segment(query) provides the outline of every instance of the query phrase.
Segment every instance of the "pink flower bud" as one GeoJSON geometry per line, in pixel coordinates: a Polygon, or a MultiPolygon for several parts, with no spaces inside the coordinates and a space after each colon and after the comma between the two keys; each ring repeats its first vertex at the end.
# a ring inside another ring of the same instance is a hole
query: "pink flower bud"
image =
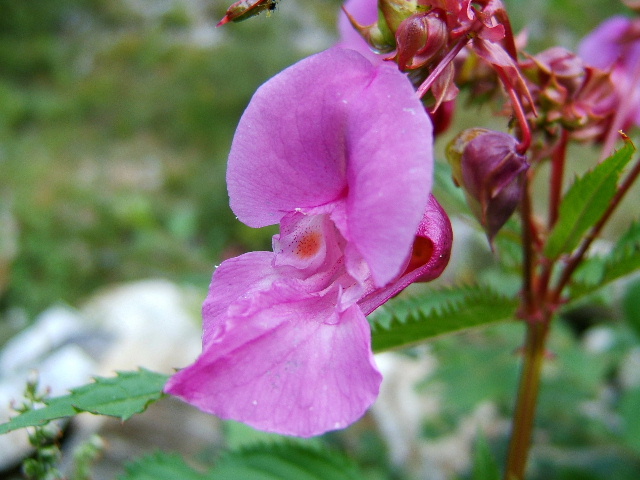
{"type": "Polygon", "coordinates": [[[450,142],[447,148],[447,158],[452,167],[454,180],[463,189],[470,208],[485,230],[490,242],[516,209],[522,194],[524,176],[529,166],[524,156],[516,152],[518,141],[509,134],[478,128],[473,128],[462,132],[450,142]]]}

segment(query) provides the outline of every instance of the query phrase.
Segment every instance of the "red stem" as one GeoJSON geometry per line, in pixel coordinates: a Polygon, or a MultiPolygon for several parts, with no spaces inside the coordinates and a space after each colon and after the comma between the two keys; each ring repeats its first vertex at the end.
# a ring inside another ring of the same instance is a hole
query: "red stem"
{"type": "Polygon", "coordinates": [[[438,65],[434,69],[420,86],[417,91],[418,97],[421,98],[427,93],[436,79],[451,61],[453,61],[456,56],[469,41],[468,37],[464,35],[442,59],[438,65]]]}
{"type": "Polygon", "coordinates": [[[551,190],[550,190],[548,228],[550,231],[555,224],[558,218],[559,206],[561,201],[562,195],[563,180],[567,146],[569,134],[567,130],[563,129],[561,135],[559,142],[552,154],[551,190]]]}
{"type": "Polygon", "coordinates": [[[524,154],[530,147],[532,139],[531,131],[523,108],[517,93],[505,73],[503,69],[496,68],[495,70],[500,78],[510,98],[515,117],[521,130],[522,137],[516,148],[517,153],[524,154]]]}
{"type": "Polygon", "coordinates": [[[525,343],[523,347],[523,362],[517,398],[504,478],[506,480],[524,480],[534,423],[542,367],[544,362],[546,350],[545,346],[551,317],[547,317],[543,321],[527,322],[527,331],[525,343]]]}
{"type": "Polygon", "coordinates": [[[526,173],[524,182],[521,203],[522,233],[523,263],[523,286],[522,291],[524,302],[524,311],[520,313],[524,318],[528,320],[533,316],[536,309],[535,301],[534,282],[534,249],[535,237],[532,222],[532,209],[529,184],[530,183],[529,172],[526,173]]]}

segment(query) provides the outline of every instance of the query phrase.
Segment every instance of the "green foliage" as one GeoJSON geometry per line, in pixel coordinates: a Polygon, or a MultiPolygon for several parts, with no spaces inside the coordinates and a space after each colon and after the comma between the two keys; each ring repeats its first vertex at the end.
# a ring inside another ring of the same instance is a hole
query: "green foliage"
{"type": "Polygon", "coordinates": [[[425,432],[430,437],[436,437],[454,432],[460,418],[471,413],[477,405],[490,399],[501,410],[509,409],[513,399],[513,391],[517,383],[518,365],[516,352],[521,345],[524,329],[521,323],[510,322],[488,326],[482,329],[473,330],[456,335],[443,337],[429,345],[439,364],[437,370],[420,384],[420,391],[436,392],[441,401],[442,409],[438,416],[426,419],[425,432]]]}
{"type": "Polygon", "coordinates": [[[500,476],[500,472],[498,466],[485,436],[480,431],[476,439],[474,456],[473,473],[472,480],[499,480],[500,476]]]}
{"type": "Polygon", "coordinates": [[[640,279],[635,279],[627,288],[623,300],[623,308],[625,317],[639,338],[640,338],[640,279]]]}
{"type": "Polygon", "coordinates": [[[126,420],[132,416],[143,411],[151,404],[164,396],[163,388],[168,378],[167,375],[141,369],[137,371],[125,372],[118,372],[117,376],[109,378],[96,377],[95,382],[72,390],[70,394],[45,400],[45,406],[35,410],[28,410],[0,426],[0,435],[21,428],[42,425],[52,420],[65,417],[69,417],[81,412],[113,416],[126,420]]]}
{"type": "Polygon", "coordinates": [[[585,259],[577,271],[570,287],[569,299],[572,304],[588,294],[592,293],[613,282],[640,270],[640,223],[634,222],[629,228],[619,239],[613,247],[609,255],[598,255],[585,259]]]}
{"type": "Polygon", "coordinates": [[[623,147],[593,169],[580,178],[576,179],[562,200],[559,211],[559,219],[550,234],[544,252],[547,258],[554,259],[562,254],[570,252],[577,247],[586,231],[597,222],[604,213],[617,190],[617,182],[620,174],[633,155],[635,148],[631,142],[627,141],[623,147]]]}
{"type": "Polygon", "coordinates": [[[306,53],[287,48],[297,27],[281,16],[227,30],[211,45],[194,44],[176,34],[177,20],[155,27],[132,20],[125,29],[102,21],[105,7],[128,11],[121,3],[98,0],[64,0],[60,5],[39,1],[10,3],[25,21],[45,19],[48,10],[56,10],[56,18],[65,18],[66,12],[81,12],[80,21],[91,30],[78,29],[60,36],[57,29],[47,27],[34,37],[8,29],[0,45],[0,127],[0,202],[10,199],[10,213],[18,225],[20,247],[7,278],[6,290],[0,291],[1,306],[25,308],[30,318],[56,301],[75,304],[105,284],[159,276],[178,282],[195,282],[207,288],[213,266],[229,253],[270,248],[270,233],[245,230],[230,211],[224,179],[226,157],[237,120],[259,84],[306,53]]]}
{"type": "Polygon", "coordinates": [[[513,319],[517,305],[517,300],[503,296],[486,287],[475,286],[429,290],[415,297],[392,300],[377,310],[369,317],[372,328],[372,345],[375,352],[412,345],[443,334],[503,321],[513,319]]]}
{"type": "Polygon", "coordinates": [[[204,472],[198,471],[190,467],[177,455],[158,453],[144,458],[126,467],[126,474],[119,477],[119,480],[172,480],[176,479],[193,480],[303,480],[363,480],[364,478],[354,463],[337,452],[325,448],[304,446],[294,442],[260,444],[222,455],[215,467],[204,472]]]}
{"type": "MultiPolygon", "coordinates": [[[[553,324],[548,346],[549,357],[545,360],[536,420],[536,435],[545,438],[545,447],[533,453],[531,473],[527,480],[554,480],[578,478],[636,480],[640,456],[620,447],[633,439],[640,398],[632,394],[637,388],[626,390],[616,383],[617,371],[638,345],[624,327],[600,327],[589,332],[600,338],[600,333],[609,338],[607,346],[598,350],[588,347],[560,319],[553,324]]],[[[437,414],[426,418],[423,430],[425,436],[437,442],[442,438],[465,429],[466,419],[481,405],[492,404],[501,419],[511,417],[514,399],[513,392],[517,384],[519,350],[522,340],[523,326],[515,323],[504,323],[452,336],[441,337],[430,343],[430,350],[438,362],[438,367],[420,386],[420,390],[430,395],[437,395],[441,407],[437,414]]],[[[501,457],[504,438],[492,438],[491,449],[501,457]]]]}
{"type": "Polygon", "coordinates": [[[94,434],[87,441],[82,444],[75,450],[73,455],[74,463],[74,473],[73,480],[93,480],[92,468],[97,459],[104,453],[105,448],[105,444],[99,436],[94,434]]]}
{"type": "Polygon", "coordinates": [[[636,388],[625,392],[620,401],[620,412],[623,422],[623,438],[626,445],[634,450],[640,456],[640,386],[636,388]]]}
{"type": "Polygon", "coordinates": [[[208,475],[195,470],[187,464],[183,458],[178,454],[174,454],[158,452],[154,454],[146,456],[127,466],[125,475],[120,476],[118,480],[202,480],[212,478],[208,475]]]}
{"type": "Polygon", "coordinates": [[[515,32],[522,31],[525,27],[529,29],[527,50],[534,52],[559,44],[574,46],[578,40],[593,29],[607,16],[618,14],[628,14],[628,10],[621,1],[601,0],[590,0],[589,8],[585,8],[585,3],[581,0],[504,0],[515,32]],[[533,18],[537,25],[544,26],[544,28],[531,28],[533,18]]]}
{"type": "MultiPolygon", "coordinates": [[[[57,467],[61,458],[61,452],[58,443],[61,434],[61,430],[57,425],[48,423],[37,427],[30,431],[28,436],[30,445],[34,448],[35,452],[31,457],[24,460],[22,466],[22,471],[26,479],[31,480],[62,480],[63,476],[57,467]]],[[[33,411],[36,406],[46,401],[46,393],[40,393],[38,390],[38,377],[32,377],[27,382],[24,395],[24,401],[20,407],[15,408],[16,411],[23,414],[33,411]]]]}

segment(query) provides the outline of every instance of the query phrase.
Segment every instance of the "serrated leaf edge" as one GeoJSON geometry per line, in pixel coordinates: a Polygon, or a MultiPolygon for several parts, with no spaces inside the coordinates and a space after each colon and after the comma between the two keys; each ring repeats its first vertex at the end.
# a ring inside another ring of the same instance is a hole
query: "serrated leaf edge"
{"type": "MultiPolygon", "coordinates": [[[[517,299],[513,299],[501,294],[490,287],[476,284],[471,284],[455,287],[450,287],[433,291],[452,295],[460,293],[460,298],[454,298],[446,300],[439,304],[423,307],[419,306],[420,297],[412,297],[395,301],[398,305],[384,306],[384,314],[388,316],[385,320],[377,319],[375,314],[371,315],[369,319],[372,333],[372,338],[377,332],[386,331],[391,331],[395,328],[419,324],[428,321],[436,321],[457,313],[472,302],[480,298],[484,300],[488,297],[494,301],[502,301],[506,304],[513,303],[514,314],[518,304],[517,299]],[[394,307],[398,312],[393,312],[394,307]]],[[[456,328],[425,338],[417,339],[415,343],[423,342],[428,338],[435,338],[439,336],[463,330],[475,328],[504,320],[497,320],[467,327],[456,328]]],[[[392,348],[404,348],[412,345],[412,343],[392,348]]]]}

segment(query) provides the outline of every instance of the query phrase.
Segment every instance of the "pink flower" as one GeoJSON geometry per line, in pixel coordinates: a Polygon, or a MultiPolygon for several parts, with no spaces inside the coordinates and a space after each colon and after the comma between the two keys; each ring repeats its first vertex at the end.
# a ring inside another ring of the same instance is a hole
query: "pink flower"
{"type": "Polygon", "coordinates": [[[632,124],[640,126],[640,88],[638,82],[640,78],[640,19],[633,20],[622,16],[614,16],[603,22],[590,34],[583,39],[578,48],[578,53],[586,63],[604,70],[611,71],[612,79],[617,91],[619,100],[619,106],[615,124],[612,129],[616,132],[620,129],[626,129],[632,124]]]}
{"type": "Polygon", "coordinates": [[[373,65],[356,51],[334,48],[305,59],[274,77],[257,91],[241,119],[230,152],[227,175],[231,207],[240,220],[253,228],[280,223],[280,234],[273,237],[273,252],[253,252],[225,261],[216,269],[203,310],[203,351],[195,363],[176,373],[164,389],[201,409],[227,419],[235,419],[267,431],[307,437],[343,427],[357,420],[376,398],[381,380],[371,352],[369,326],[365,316],[412,281],[437,276],[446,264],[451,244],[450,226],[445,215],[429,196],[432,173],[432,126],[408,80],[392,66],[373,65]],[[417,234],[432,241],[434,253],[420,267],[413,267],[409,256],[417,234]]]}

